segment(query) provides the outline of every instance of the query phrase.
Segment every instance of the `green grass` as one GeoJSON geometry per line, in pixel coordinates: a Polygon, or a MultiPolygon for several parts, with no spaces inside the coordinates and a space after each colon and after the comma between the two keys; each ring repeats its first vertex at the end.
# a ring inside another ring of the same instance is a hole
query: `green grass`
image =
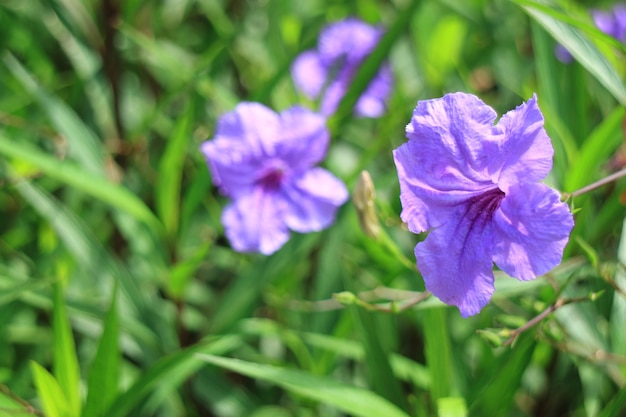
{"type": "Polygon", "coordinates": [[[400,221],[399,185],[391,151],[405,141],[404,129],[417,102],[455,91],[474,93],[502,114],[537,94],[555,150],[554,167],[546,182],[564,192],[572,192],[624,166],[625,46],[595,29],[585,4],[564,0],[381,1],[291,1],[168,0],[159,2],[99,0],[0,1],[0,391],[0,417],[43,415],[50,417],[201,416],[231,417],[334,416],[553,416],[620,417],[626,412],[626,299],[624,218],[626,183],[622,179],[573,200],[576,223],[561,266],[532,282],[518,282],[497,271],[493,302],[468,320],[433,297],[404,309],[425,287],[414,266],[414,245],[423,238],[407,231],[400,221]],[[232,251],[219,220],[227,201],[214,186],[198,146],[214,135],[217,119],[241,101],[257,101],[279,111],[294,105],[317,106],[296,92],[288,71],[295,56],[314,45],[323,26],[350,15],[387,27],[386,36],[362,66],[336,114],[327,122],[333,139],[324,166],[345,181],[351,193],[362,170],[369,170],[376,188],[376,208],[384,236],[377,239],[365,235],[350,202],[340,209],[336,223],[323,232],[293,236],[283,248],[269,257],[232,251]],[[355,119],[351,108],[385,59],[392,65],[395,83],[387,114],[377,119],[355,119]],[[511,340],[512,333],[561,299],[578,300],[559,308],[511,340]],[[569,47],[577,62],[562,65],[552,54],[557,41],[569,47]],[[344,291],[343,305],[332,297],[344,291]]]}

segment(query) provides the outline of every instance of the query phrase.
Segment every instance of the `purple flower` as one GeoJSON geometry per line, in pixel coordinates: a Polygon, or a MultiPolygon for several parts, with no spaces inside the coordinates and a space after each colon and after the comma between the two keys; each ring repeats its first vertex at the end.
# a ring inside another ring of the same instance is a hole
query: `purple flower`
{"type": "MultiPolygon", "coordinates": [[[[341,100],[348,90],[353,78],[363,61],[376,47],[384,32],[381,28],[371,26],[355,18],[350,18],[335,23],[328,26],[320,33],[317,50],[307,50],[298,56],[291,67],[291,72],[296,88],[311,99],[321,98],[320,111],[325,115],[329,115],[335,112],[341,100]]],[[[393,81],[390,67],[385,62],[356,103],[355,112],[358,116],[367,117],[380,117],[386,110],[386,100],[390,93],[393,81]]]]}
{"type": "Polygon", "coordinates": [[[207,160],[214,182],[223,194],[231,198],[232,202],[223,210],[222,219],[226,235],[234,249],[241,252],[258,252],[268,255],[279,249],[289,238],[289,229],[302,233],[318,231],[333,223],[337,209],[348,199],[348,193],[344,184],[327,170],[314,166],[325,158],[329,140],[324,117],[301,107],[293,107],[279,114],[258,103],[241,103],[234,110],[222,116],[218,122],[214,139],[203,143],[201,149],[207,160]]]}
{"type": "Polygon", "coordinates": [[[608,11],[593,10],[592,14],[594,22],[598,29],[621,42],[626,42],[626,5],[618,4],[608,11]]]}
{"type": "Polygon", "coordinates": [[[506,273],[520,280],[529,280],[547,272],[560,263],[573,223],[573,218],[566,204],[560,201],[560,193],[539,182],[546,177],[552,166],[553,147],[543,127],[543,118],[534,96],[526,103],[502,116],[496,125],[496,112],[472,94],[454,93],[441,98],[419,102],[406,129],[408,141],[393,152],[400,183],[402,210],[401,216],[413,233],[430,232],[425,240],[415,247],[416,262],[425,280],[426,288],[445,303],[457,306],[464,317],[476,314],[488,303],[494,290],[493,262],[506,273]]]}

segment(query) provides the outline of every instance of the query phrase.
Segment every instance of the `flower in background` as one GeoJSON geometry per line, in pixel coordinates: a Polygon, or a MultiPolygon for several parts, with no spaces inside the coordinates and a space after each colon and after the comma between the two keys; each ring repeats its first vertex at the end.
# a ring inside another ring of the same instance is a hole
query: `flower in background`
{"type": "MultiPolygon", "coordinates": [[[[592,10],[591,14],[595,25],[599,30],[608,35],[623,43],[626,42],[626,5],[622,4],[617,4],[612,9],[607,11],[597,10],[592,10]]],[[[555,47],[555,55],[559,61],[568,64],[572,62],[573,58],[570,52],[561,44],[557,44],[555,47]]]]}
{"type": "MultiPolygon", "coordinates": [[[[360,66],[368,55],[375,49],[384,32],[382,28],[371,26],[355,18],[350,18],[332,24],[323,29],[319,37],[317,49],[313,50],[307,50],[298,56],[292,65],[291,72],[296,88],[311,99],[321,98],[320,111],[327,116],[335,112],[340,102],[350,87],[352,80],[360,66]]],[[[386,111],[386,100],[390,94],[393,80],[389,65],[384,63],[358,100],[354,110],[356,115],[364,117],[379,117],[386,111]]]]}
{"type": "Polygon", "coordinates": [[[474,95],[454,92],[441,98],[419,102],[406,129],[408,141],[393,152],[401,189],[402,218],[413,233],[430,232],[425,240],[417,244],[415,251],[418,267],[424,278],[427,289],[446,303],[457,306],[464,317],[476,314],[488,303],[494,290],[493,262],[506,273],[520,280],[530,280],[549,271],[560,262],[573,224],[573,217],[557,191],[539,182],[546,177],[552,166],[553,147],[543,127],[543,118],[534,96],[526,103],[507,113],[494,125],[497,116],[494,110],[474,95]]]}
{"type": "Polygon", "coordinates": [[[293,107],[279,114],[258,103],[241,103],[234,110],[222,116],[218,122],[214,139],[203,143],[201,149],[205,156],[214,182],[223,194],[231,198],[232,202],[223,210],[222,219],[226,235],[234,249],[241,252],[258,252],[268,255],[279,249],[289,238],[291,230],[302,233],[318,231],[333,223],[337,209],[348,199],[348,193],[345,185],[328,171],[316,166],[326,155],[329,139],[324,117],[301,107],[293,107]]]}

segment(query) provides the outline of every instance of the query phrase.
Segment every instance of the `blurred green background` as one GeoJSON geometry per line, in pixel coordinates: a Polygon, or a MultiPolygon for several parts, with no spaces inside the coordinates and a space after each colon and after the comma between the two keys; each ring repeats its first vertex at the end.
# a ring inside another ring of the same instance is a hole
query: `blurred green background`
{"type": "Polygon", "coordinates": [[[490,305],[469,320],[432,298],[417,303],[425,286],[414,266],[413,247],[423,237],[410,234],[400,221],[399,188],[391,151],[405,141],[404,130],[417,101],[456,91],[473,92],[502,114],[536,94],[555,148],[554,168],[546,182],[564,192],[572,192],[621,168],[626,161],[623,147],[625,48],[595,28],[586,7],[610,7],[613,3],[524,0],[275,1],[271,0],[0,0],[0,416],[216,416],[220,417],[355,416],[626,416],[626,243],[619,245],[625,209],[624,180],[574,199],[576,224],[562,264],[546,276],[524,283],[497,274],[496,291],[490,305]],[[354,206],[346,203],[333,226],[320,233],[297,235],[272,257],[235,253],[224,237],[219,215],[226,201],[214,187],[198,146],[213,136],[217,118],[241,101],[258,101],[278,111],[296,104],[317,106],[296,93],[289,74],[290,63],[301,51],[313,47],[323,26],[350,15],[387,28],[386,37],[361,69],[338,114],[328,121],[333,140],[324,166],[343,179],[352,191],[361,170],[369,170],[376,188],[376,209],[386,236],[375,240],[362,232],[354,206]],[[354,119],[350,108],[384,58],[392,65],[395,83],[387,114],[379,119],[354,119]],[[560,302],[569,302],[508,343],[513,330],[560,302]],[[577,60],[568,66],[557,61],[553,53],[557,41],[568,47],[577,60]],[[343,293],[345,306],[332,298],[338,292],[354,293],[358,301],[343,293]]]}

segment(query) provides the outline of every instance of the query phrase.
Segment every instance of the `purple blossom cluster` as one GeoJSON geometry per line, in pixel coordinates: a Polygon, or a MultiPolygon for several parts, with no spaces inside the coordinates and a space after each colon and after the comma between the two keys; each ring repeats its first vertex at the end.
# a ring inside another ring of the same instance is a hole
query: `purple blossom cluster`
{"type": "MultiPolygon", "coordinates": [[[[599,30],[608,35],[623,43],[626,42],[626,4],[616,4],[611,10],[599,10],[595,9],[591,11],[592,18],[595,25],[599,30]]],[[[555,55],[559,61],[568,64],[573,61],[573,57],[569,51],[562,44],[557,44],[555,48],[555,55]]]]}
{"type": "MultiPolygon", "coordinates": [[[[305,51],[297,57],[292,66],[291,71],[295,86],[308,98],[321,100],[320,109],[321,113],[328,116],[334,113],[350,86],[355,74],[367,56],[374,50],[384,33],[382,28],[369,25],[355,18],[349,18],[329,25],[321,32],[316,49],[305,51]]],[[[389,64],[384,63],[358,100],[354,109],[356,116],[369,117],[380,117],[386,110],[386,101],[391,91],[393,80],[389,64]]]]}
{"type": "Polygon", "coordinates": [[[429,291],[446,303],[457,306],[464,317],[476,314],[488,303],[494,290],[493,263],[509,275],[521,280],[529,280],[547,272],[560,263],[573,223],[572,215],[557,191],[539,182],[546,177],[552,166],[553,147],[543,127],[543,118],[534,96],[526,103],[502,116],[496,125],[496,112],[472,94],[454,93],[442,98],[418,102],[406,131],[408,141],[393,152],[400,184],[402,209],[401,217],[413,233],[430,232],[425,240],[415,247],[417,265],[429,291]]]}

